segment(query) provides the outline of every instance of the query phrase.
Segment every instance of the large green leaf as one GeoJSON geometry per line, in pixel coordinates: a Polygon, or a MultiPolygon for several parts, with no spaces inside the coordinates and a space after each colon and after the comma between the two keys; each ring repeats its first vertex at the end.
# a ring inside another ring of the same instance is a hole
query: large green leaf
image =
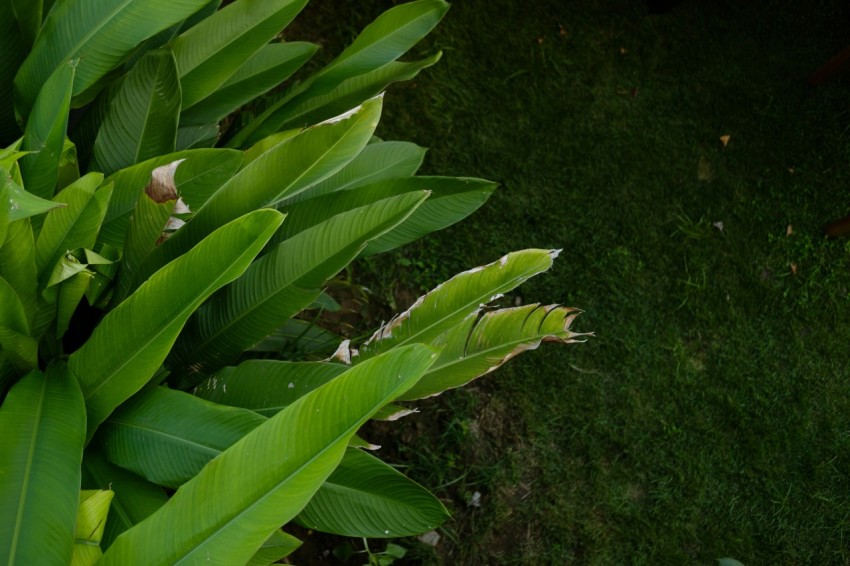
{"type": "Polygon", "coordinates": [[[110,463],[101,453],[90,447],[84,453],[82,468],[82,480],[84,489],[110,489],[114,493],[110,511],[101,542],[102,549],[108,548],[118,535],[152,514],[168,501],[168,497],[162,488],[153,484],[134,474],[110,463]]]}
{"type": "Polygon", "coordinates": [[[415,535],[434,529],[451,516],[441,502],[427,490],[380,460],[358,449],[349,448],[339,465],[297,518],[298,522],[311,529],[346,536],[373,538],[386,538],[415,535]]]}
{"type": "Polygon", "coordinates": [[[447,389],[461,386],[478,377],[495,370],[510,359],[522,352],[535,349],[543,342],[574,343],[582,334],[571,332],[570,327],[577,314],[576,310],[555,305],[541,306],[536,304],[487,312],[480,316],[473,314],[459,324],[446,331],[429,344],[441,352],[437,361],[414,387],[401,397],[406,400],[418,399],[439,394],[447,389]]]}
{"type": "Polygon", "coordinates": [[[282,217],[278,212],[267,209],[253,212],[226,225],[213,233],[192,250],[160,270],[103,319],[85,345],[70,356],[69,366],[79,379],[86,400],[89,438],[100,423],[120,404],[146,384],[156,372],[191,313],[214,291],[239,276],[282,222],[282,217]]]}
{"type": "Polygon", "coordinates": [[[265,45],[245,62],[241,67],[214,92],[190,108],[184,108],[180,116],[181,124],[198,125],[219,121],[242,106],[280,84],[288,78],[308,60],[318,49],[317,45],[305,42],[289,42],[265,45]]]}
{"type": "Polygon", "coordinates": [[[362,254],[367,255],[386,251],[408,243],[434,231],[440,230],[461,220],[479,208],[490,197],[497,184],[479,179],[444,177],[404,177],[385,180],[347,190],[340,190],[283,208],[289,219],[274,238],[285,239],[327,218],[345,211],[364,206],[392,196],[426,190],[431,193],[427,201],[406,220],[391,231],[369,242],[362,254]]]}
{"type": "Polygon", "coordinates": [[[80,467],[85,436],[85,408],[79,386],[62,363],[49,366],[46,374],[36,371],[30,372],[10,390],[0,410],[0,558],[6,565],[67,565],[71,558],[80,486],[80,467]]]}
{"type": "Polygon", "coordinates": [[[249,163],[236,175],[226,181],[183,228],[151,254],[148,269],[152,271],[189,249],[209,232],[233,218],[260,207],[268,206],[308,188],[334,174],[354,158],[368,142],[378,123],[383,101],[377,98],[368,101],[349,115],[305,130],[273,147],[249,163]]]}
{"type": "MultiPolygon", "coordinates": [[[[392,62],[369,72],[346,79],[329,92],[307,97],[300,97],[299,101],[294,101],[281,106],[280,110],[269,115],[267,112],[257,118],[256,122],[264,124],[261,132],[273,131],[305,124],[311,124],[337,114],[361,100],[368,98],[385,91],[390,83],[411,80],[421,71],[436,64],[442,56],[442,51],[429,57],[415,62],[392,62]]],[[[256,135],[250,139],[256,139],[256,135]]]]}
{"type": "Polygon", "coordinates": [[[11,2],[4,2],[3,5],[10,5],[12,9],[23,39],[27,48],[31,47],[34,43],[42,24],[43,14],[43,0],[11,0],[11,2]]]}
{"type": "Polygon", "coordinates": [[[347,443],[361,425],[381,407],[401,394],[417,380],[432,362],[434,354],[425,347],[413,346],[397,350],[354,367],[338,378],[315,390],[258,427],[205,466],[199,474],[182,486],[162,509],[118,538],[102,558],[102,566],[143,563],[166,564],[201,562],[226,565],[246,563],[277,528],[291,519],[302,509],[343,457],[347,443]],[[221,485],[240,486],[232,490],[220,490],[221,485]]]}
{"type": "Polygon", "coordinates": [[[182,21],[204,6],[209,0],[65,0],[56,4],[49,14],[31,52],[15,77],[17,101],[22,114],[26,115],[40,87],[51,73],[64,61],[79,59],[73,90],[75,96],[89,89],[123,60],[144,40],[182,21]]]}
{"type": "Polygon", "coordinates": [[[267,417],[272,416],[304,395],[335,378],[348,369],[345,365],[336,363],[316,362],[293,362],[270,360],[248,360],[235,367],[224,368],[195,389],[194,394],[204,399],[229,406],[245,408],[267,417]]]}
{"type": "Polygon", "coordinates": [[[11,286],[15,291],[22,304],[27,315],[28,324],[32,326],[37,306],[37,271],[35,259],[35,243],[29,218],[10,223],[4,244],[0,245],[0,274],[11,286]]]}
{"type": "Polygon", "coordinates": [[[138,201],[130,217],[118,281],[111,301],[114,306],[120,303],[136,286],[136,272],[153,249],[160,243],[162,235],[178,201],[178,197],[174,183],[167,182],[163,183],[156,182],[156,176],[145,188],[144,195],[138,201]]]}
{"type": "MultiPolygon", "coordinates": [[[[448,4],[440,0],[420,0],[396,6],[384,13],[362,31],[355,41],[327,66],[290,91],[288,95],[270,108],[241,131],[231,140],[230,147],[243,147],[277,131],[285,124],[293,122],[297,107],[315,98],[326,95],[348,80],[358,76],[367,74],[396,60],[432,30],[448,9],[448,4]]],[[[301,121],[299,125],[311,122],[301,121]]]]}
{"type": "Polygon", "coordinates": [[[373,186],[368,198],[379,197],[383,194],[397,194],[422,188],[429,190],[431,194],[427,201],[420,207],[404,222],[388,233],[368,244],[362,255],[381,253],[401,246],[416,240],[428,234],[445,228],[467,217],[484,204],[497,187],[496,183],[480,179],[441,177],[411,177],[394,183],[389,181],[384,182],[380,188],[373,186]]]}
{"type": "MultiPolygon", "coordinates": [[[[0,146],[4,147],[12,142],[20,136],[20,128],[17,123],[13,103],[13,80],[16,72],[26,55],[26,48],[17,22],[13,15],[13,9],[11,1],[0,2],[0,101],[4,101],[0,108],[0,146]]],[[[27,0],[16,0],[17,4],[27,5],[27,0]]]]}
{"type": "Polygon", "coordinates": [[[108,175],[118,170],[155,157],[173,152],[175,147],[181,100],[181,93],[174,56],[170,50],[162,49],[150,52],[140,59],[125,77],[111,100],[108,112],[101,126],[94,144],[94,157],[91,168],[108,175]]]}
{"type": "Polygon", "coordinates": [[[409,142],[388,141],[369,144],[347,165],[336,174],[283,202],[285,206],[338,190],[350,189],[388,179],[414,175],[424,160],[426,149],[409,142]]]}
{"type": "Polygon", "coordinates": [[[220,134],[220,128],[217,122],[200,125],[192,125],[180,127],[177,132],[177,139],[176,150],[211,148],[217,144],[220,134]]]}
{"type": "MultiPolygon", "coordinates": [[[[420,192],[384,200],[366,207],[340,214],[282,243],[253,263],[240,279],[217,295],[192,318],[169,356],[167,365],[173,369],[189,368],[189,373],[203,376],[236,359],[239,355],[273,332],[286,320],[310,305],[321,292],[321,286],[356,257],[367,241],[379,236],[405,220],[426,198],[426,193],[420,192]]],[[[191,385],[198,382],[190,376],[191,385]]]]}
{"type": "Polygon", "coordinates": [[[12,182],[11,177],[7,175],[6,171],[0,169],[0,174],[3,178],[0,181],[0,247],[5,241],[9,226],[10,220],[10,210],[11,206],[10,195],[10,186],[12,182]]]}
{"type": "Polygon", "coordinates": [[[60,156],[57,183],[57,190],[63,189],[80,178],[79,160],[77,152],[76,146],[70,139],[66,138],[63,143],[63,148],[60,156]]]}
{"type": "Polygon", "coordinates": [[[18,376],[14,366],[8,361],[6,352],[5,352],[0,349],[0,396],[4,396],[7,390],[16,380],[18,376]]]}
{"type": "Polygon", "coordinates": [[[98,561],[102,554],[100,546],[110,505],[114,494],[111,490],[83,490],[80,494],[80,498],[75,527],[75,539],[71,566],[92,566],[98,561]]]}
{"type": "MultiPolygon", "coordinates": [[[[176,488],[188,481],[216,456],[268,419],[250,410],[217,404],[183,392],[163,387],[154,387],[141,392],[121,406],[101,427],[96,440],[110,461],[159,485],[176,488]]],[[[347,371],[351,367],[335,364],[334,372],[322,371],[322,375],[308,376],[307,372],[299,371],[300,376],[292,376],[293,380],[301,378],[298,384],[294,385],[285,405],[290,405],[308,393],[347,371]],[[312,382],[306,382],[306,377],[313,377],[312,382]]],[[[267,412],[271,417],[285,407],[278,405],[267,412]]],[[[277,394],[278,402],[283,403],[282,395],[277,394]]],[[[227,382],[221,388],[227,389],[227,382]]]]}
{"type": "Polygon", "coordinates": [[[405,53],[431,31],[443,17],[450,5],[442,0],[418,0],[399,5],[386,11],[360,33],[353,43],[348,47],[333,61],[311,78],[309,88],[316,89],[338,84],[342,80],[373,70],[395,60],[405,53]]]}
{"type": "Polygon", "coordinates": [[[37,367],[37,342],[30,335],[28,316],[22,303],[15,289],[4,279],[0,276],[0,350],[5,351],[7,358],[21,374],[37,367]]]}
{"type": "Polygon", "coordinates": [[[189,108],[211,94],[229,78],[241,65],[279,33],[303,8],[307,0],[237,0],[196,25],[176,38],[172,44],[177,62],[184,94],[183,103],[184,108],[189,108]]]}
{"type": "Polygon", "coordinates": [[[301,545],[301,541],[294,537],[280,530],[276,530],[247,563],[246,566],[267,566],[274,563],[287,556],[295,550],[301,545]]]}
{"type": "Polygon", "coordinates": [[[123,82],[123,76],[118,76],[100,91],[92,101],[86,105],[85,113],[71,126],[68,134],[78,149],[78,159],[85,169],[88,169],[88,165],[91,161],[93,156],[93,147],[102,124],[109,112],[111,101],[123,82]]]}
{"type": "Polygon", "coordinates": [[[31,153],[21,158],[20,165],[25,188],[31,193],[43,198],[50,198],[54,193],[58,177],[59,165],[67,129],[71,92],[75,74],[76,60],[68,63],[58,64],[56,69],[46,80],[38,92],[38,96],[27,121],[21,149],[31,153]]]}
{"type": "Polygon", "coordinates": [[[115,187],[100,236],[100,241],[107,242],[117,247],[122,247],[128,224],[129,217],[145,187],[152,183],[157,183],[172,187],[193,211],[199,209],[214,192],[239,169],[242,162],[242,152],[225,149],[197,149],[182,151],[157,157],[121,170],[110,176],[107,180],[113,182],[115,187]]]}
{"type": "Polygon", "coordinates": [[[311,354],[331,354],[343,339],[329,331],[307,320],[295,319],[290,319],[248,351],[265,353],[274,352],[286,359],[297,360],[311,354]]]}
{"type": "Polygon", "coordinates": [[[67,206],[53,210],[47,214],[36,243],[36,260],[41,286],[45,285],[59,259],[69,250],[80,248],[92,248],[105,215],[112,190],[111,184],[101,187],[103,176],[99,173],[90,173],[64,189],[54,197],[54,201],[63,203],[67,206]]]}
{"type": "Polygon", "coordinates": [[[104,453],[110,461],[159,485],[176,489],[191,478],[210,460],[265,421],[264,417],[245,409],[218,405],[183,392],[156,386],[141,392],[129,400],[113,413],[102,426],[97,438],[104,453]]]}
{"type": "Polygon", "coordinates": [[[43,214],[53,209],[65,206],[64,203],[47,200],[32,194],[26,191],[12,179],[9,173],[4,169],[0,168],[0,174],[3,174],[6,181],[5,185],[9,206],[8,213],[10,222],[38,215],[43,214]]]}
{"type": "Polygon", "coordinates": [[[460,273],[420,298],[406,311],[395,317],[383,326],[361,347],[355,360],[363,360],[398,346],[415,343],[429,343],[446,329],[459,323],[469,315],[480,310],[482,305],[489,303],[533,276],[549,269],[558,252],[550,250],[530,249],[510,253],[495,262],[460,273]]]}

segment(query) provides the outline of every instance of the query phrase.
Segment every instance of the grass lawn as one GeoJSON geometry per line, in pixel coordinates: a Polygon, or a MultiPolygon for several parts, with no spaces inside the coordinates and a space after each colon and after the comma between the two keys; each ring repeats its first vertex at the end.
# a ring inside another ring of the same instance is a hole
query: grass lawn
{"type": "MultiPolygon", "coordinates": [[[[446,564],[711,564],[725,556],[750,564],[843,564],[850,560],[850,240],[827,241],[820,235],[824,222],[850,214],[850,73],[817,89],[803,82],[808,73],[850,43],[850,6],[838,0],[807,2],[686,0],[668,14],[649,16],[639,0],[457,0],[422,52],[444,49],[444,59],[411,83],[391,88],[379,135],[431,147],[423,173],[476,176],[500,181],[502,189],[472,218],[399,253],[358,267],[375,290],[375,301],[400,302],[462,270],[525,247],[564,248],[553,270],[527,283],[512,299],[566,303],[586,310],[573,327],[597,335],[583,345],[545,347],[525,355],[469,387],[419,403],[420,413],[392,425],[399,445],[386,447],[408,474],[435,490],[454,514],[434,551],[404,540],[414,560],[446,564]],[[480,507],[467,505],[475,492],[480,492],[480,507]]],[[[314,1],[301,20],[317,22],[311,33],[327,38],[329,51],[393,2],[314,1]]]]}

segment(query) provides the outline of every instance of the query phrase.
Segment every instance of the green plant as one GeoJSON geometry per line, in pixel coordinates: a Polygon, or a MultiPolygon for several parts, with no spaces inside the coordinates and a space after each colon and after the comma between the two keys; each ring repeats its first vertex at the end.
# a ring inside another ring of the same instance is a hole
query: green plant
{"type": "MultiPolygon", "coordinates": [[[[410,78],[440,55],[410,64],[396,60],[436,25],[448,7],[442,0],[418,0],[386,11],[328,66],[292,85],[278,101],[245,126],[225,132],[229,113],[279,84],[309,59],[316,46],[274,40],[307,0],[238,0],[222,8],[208,0],[155,0],[32,2],[2,2],[4,55],[0,87],[16,104],[4,104],[0,124],[2,178],[0,228],[0,551],[8,564],[272,563],[300,544],[280,527],[291,521],[338,535],[384,538],[426,532],[447,518],[446,508],[429,492],[360,448],[368,443],[355,434],[369,418],[395,419],[409,410],[399,403],[431,396],[474,379],[542,341],[572,342],[574,309],[536,305],[494,310],[484,306],[550,266],[556,252],[526,249],[452,278],[382,327],[356,351],[346,341],[325,361],[295,357],[290,346],[310,333],[310,323],[292,318],[314,305],[333,305],[322,286],[357,257],[388,251],[462,219],[484,203],[496,185],[479,179],[414,176],[425,152],[413,144],[375,139],[386,84],[410,78]]],[[[319,353],[329,337],[319,330],[312,349],[319,353]]]]}

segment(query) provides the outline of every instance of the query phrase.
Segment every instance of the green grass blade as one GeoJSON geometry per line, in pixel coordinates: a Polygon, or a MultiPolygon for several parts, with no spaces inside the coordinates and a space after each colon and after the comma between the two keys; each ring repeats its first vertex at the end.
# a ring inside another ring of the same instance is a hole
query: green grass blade
{"type": "Polygon", "coordinates": [[[357,449],[350,448],[334,472],[298,516],[297,522],[313,530],[346,536],[373,538],[386,538],[416,535],[436,528],[450,516],[443,504],[430,492],[377,458],[357,449]]]}
{"type": "Polygon", "coordinates": [[[21,149],[32,153],[22,157],[20,161],[21,174],[26,191],[43,198],[53,197],[58,177],[59,165],[67,128],[72,88],[74,81],[77,61],[58,64],[56,70],[49,76],[39,90],[31,112],[27,121],[21,149]]]}
{"type": "Polygon", "coordinates": [[[294,362],[271,360],[248,360],[235,367],[224,368],[195,389],[194,394],[206,400],[230,406],[245,408],[267,417],[272,416],[304,395],[335,378],[348,369],[345,365],[336,363],[316,362],[294,362]]]}
{"type": "Polygon", "coordinates": [[[49,367],[46,374],[36,371],[31,372],[12,388],[0,408],[0,558],[6,564],[27,566],[35,564],[67,565],[71,558],[80,486],[80,466],[85,435],[85,408],[78,384],[61,363],[49,367]]]}
{"type": "Polygon", "coordinates": [[[43,29],[29,55],[15,77],[16,101],[22,114],[27,115],[41,86],[52,72],[65,61],[79,59],[73,84],[73,96],[85,92],[120,63],[144,40],[182,21],[203,7],[208,0],[101,0],[94,2],[83,0],[66,0],[55,5],[46,18],[43,29]]]}
{"type": "Polygon", "coordinates": [[[209,295],[241,274],[282,221],[282,216],[274,210],[260,210],[233,221],[213,233],[192,250],[160,270],[103,319],[85,345],[70,356],[68,365],[80,380],[88,412],[88,438],[111,412],[148,382],[162,362],[188,317],[209,295]]]}
{"type": "Polygon", "coordinates": [[[94,157],[90,167],[107,175],[126,167],[158,156],[174,152],[175,148],[181,101],[181,93],[174,56],[170,50],[161,49],[150,52],[140,59],[124,77],[119,88],[110,101],[110,107],[94,142],[94,157]]]}
{"type": "Polygon", "coordinates": [[[347,443],[361,425],[382,406],[401,394],[415,382],[432,362],[434,355],[428,348],[415,346],[398,350],[351,369],[341,376],[307,395],[254,430],[205,466],[199,474],[182,486],[162,509],[118,538],[100,562],[104,566],[139,563],[186,564],[198,561],[226,565],[247,562],[275,530],[295,516],[302,509],[343,457],[347,443]],[[214,486],[239,485],[240,489],[223,491],[214,486]],[[209,498],[212,489],[218,496],[209,498]]]}
{"type": "Polygon", "coordinates": [[[202,377],[237,359],[240,354],[273,332],[286,320],[310,305],[321,292],[322,286],[356,257],[368,241],[381,235],[405,220],[427,198],[427,193],[419,192],[383,200],[368,207],[340,214],[280,244],[254,262],[241,279],[222,291],[213,301],[203,306],[191,320],[175,345],[166,363],[175,372],[188,370],[192,386],[198,382],[194,375],[202,377]]]}
{"type": "Polygon", "coordinates": [[[319,46],[305,42],[288,42],[265,45],[239,67],[233,75],[216,90],[190,108],[185,108],[181,113],[181,124],[196,125],[218,122],[234,111],[283,82],[312,57],[319,46]]]}
{"type": "Polygon", "coordinates": [[[549,269],[558,251],[530,249],[510,253],[493,263],[466,271],[457,275],[418,299],[408,310],[394,318],[378,330],[360,349],[360,354],[356,359],[365,359],[398,346],[419,342],[428,344],[447,328],[459,323],[469,315],[479,311],[482,305],[513,289],[531,277],[549,269]]]}
{"type": "Polygon", "coordinates": [[[304,7],[306,0],[237,0],[196,25],[176,38],[172,44],[183,87],[183,108],[189,108],[211,94],[229,78],[248,59],[276,36],[304,7]]]}

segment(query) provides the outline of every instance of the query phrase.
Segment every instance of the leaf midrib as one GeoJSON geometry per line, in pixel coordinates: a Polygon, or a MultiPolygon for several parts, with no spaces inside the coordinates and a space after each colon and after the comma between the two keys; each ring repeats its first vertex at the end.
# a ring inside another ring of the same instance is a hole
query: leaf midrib
{"type": "MultiPolygon", "coordinates": [[[[109,418],[106,423],[128,428],[134,429],[172,440],[177,444],[181,444],[200,448],[204,451],[210,453],[214,456],[220,454],[223,450],[188,438],[187,436],[179,436],[155,427],[155,425],[143,425],[122,419],[118,418],[109,418]]],[[[256,424],[262,424],[262,421],[256,424]]]]}
{"type": "MultiPolygon", "coordinates": [[[[96,35],[114,19],[116,15],[122,12],[131,4],[137,0],[127,0],[118,6],[98,23],[91,31],[82,37],[80,41],[75,44],[72,48],[60,57],[60,61],[66,58],[75,56],[79,51],[85,45],[96,35]]],[[[30,75],[31,79],[35,77],[30,75]]],[[[45,59],[47,59],[47,55],[45,55],[45,59]]]]}
{"type": "MultiPolygon", "coordinates": [[[[474,300],[469,301],[460,306],[445,316],[439,318],[432,323],[427,325],[418,332],[399,342],[390,346],[386,351],[390,349],[400,347],[409,343],[416,343],[417,338],[433,328],[440,325],[443,321],[469,308],[470,305],[481,304],[482,300],[492,296],[493,292],[497,293],[507,285],[507,289],[514,288],[520,283],[513,284],[518,281],[521,282],[523,278],[528,279],[546,269],[525,275],[525,272],[507,281],[503,284],[495,288],[491,288],[488,292],[480,295],[474,300]]],[[[411,316],[415,310],[409,308],[407,321],[412,321],[411,316]]],[[[375,345],[379,344],[387,339],[379,339],[374,342],[375,345]]],[[[416,307],[416,309],[422,308],[424,302],[416,307]]],[[[475,312],[475,308],[470,312],[475,312]]]]}
{"type": "MultiPolygon", "coordinates": [[[[281,6],[267,15],[261,20],[251,20],[252,24],[247,29],[243,28],[234,36],[230,40],[223,44],[217,49],[215,49],[204,57],[200,58],[200,62],[192,67],[187,69],[185,73],[180,73],[178,68],[178,75],[181,80],[193,72],[200,67],[210,63],[212,58],[227,50],[230,46],[248,35],[257,28],[283,11],[289,8],[296,0],[288,0],[281,6]]],[[[211,22],[216,20],[215,16],[211,16],[205,22],[211,22]]],[[[216,14],[225,13],[223,10],[216,14]]],[[[209,27],[213,26],[209,23],[209,27]]],[[[200,34],[200,31],[195,32],[200,34]]]]}
{"type": "MultiPolygon", "coordinates": [[[[213,539],[223,530],[261,503],[288,482],[299,475],[315,461],[346,438],[354,435],[356,431],[368,417],[359,419],[340,434],[292,472],[275,484],[271,485],[265,492],[252,503],[238,512],[223,524],[183,553],[183,557],[174,563],[175,565],[182,564],[185,560],[189,559],[194,551],[213,539]]],[[[390,395],[383,395],[380,402],[374,404],[367,414],[372,414],[383,406],[383,401],[390,395]]]]}
{"type": "Polygon", "coordinates": [[[142,148],[148,138],[148,125],[151,115],[151,110],[154,106],[154,100],[159,89],[156,87],[160,84],[165,84],[160,82],[164,73],[164,66],[161,62],[157,62],[153,80],[150,86],[148,94],[148,102],[143,120],[141,126],[141,132],[139,136],[138,142],[134,150],[133,162],[138,163],[142,148]]]}
{"type": "MultiPolygon", "coordinates": [[[[240,314],[237,317],[229,319],[228,322],[191,350],[185,355],[180,357],[183,360],[191,360],[197,356],[197,353],[205,349],[208,345],[227,333],[230,329],[277,297],[280,294],[290,289],[295,288],[309,292],[310,290],[297,285],[300,280],[309,275],[314,271],[327,264],[327,260],[300,275],[295,279],[287,281],[281,285],[278,289],[268,295],[253,306],[249,305],[247,309],[242,309],[240,314]]],[[[344,249],[337,252],[331,257],[335,257],[346,250],[344,249]]],[[[185,364],[185,361],[179,363],[185,364]]]]}
{"type": "MultiPolygon", "coordinates": [[[[46,253],[44,261],[48,263],[37,268],[39,278],[44,274],[44,270],[48,268],[50,260],[55,257],[63,242],[65,242],[68,236],[79,221],[85,211],[94,198],[97,186],[89,193],[83,188],[79,187],[80,192],[85,193],[87,197],[85,202],[73,215],[68,223],[68,229],[62,234],[61,238],[58,238],[54,245],[48,244],[45,246],[49,253],[46,253]]],[[[38,263],[39,253],[38,241],[42,239],[35,242],[36,260],[38,263]]],[[[61,208],[60,210],[74,211],[69,202],[66,206],[61,208]]],[[[45,234],[43,227],[40,235],[45,234]]]]}
{"type": "MultiPolygon", "coordinates": [[[[172,317],[171,322],[161,328],[159,332],[153,333],[151,339],[144,343],[141,348],[136,348],[132,356],[126,358],[124,363],[119,366],[112,372],[103,378],[96,387],[91,390],[84,398],[87,400],[108,383],[121,371],[127,366],[145,349],[162,335],[178,320],[183,317],[186,311],[193,311],[197,305],[201,303],[204,299],[197,299],[186,307],[178,311],[177,315],[172,317]]],[[[209,289],[220,287],[219,282],[228,279],[230,273],[226,271],[208,285],[202,289],[201,293],[195,295],[206,298],[211,293],[209,289]]],[[[240,253],[232,264],[237,264],[245,257],[252,254],[244,253],[240,253]]],[[[136,290],[137,293],[141,288],[136,290]]],[[[186,315],[186,319],[190,315],[186,315]]]]}
{"type": "Polygon", "coordinates": [[[23,483],[21,489],[21,497],[14,528],[10,553],[9,564],[14,564],[19,538],[19,534],[22,524],[30,477],[30,473],[32,469],[33,465],[35,449],[39,434],[42,414],[46,397],[47,385],[47,376],[43,375],[42,386],[39,397],[39,401],[34,420],[29,452],[28,453],[23,483]]]}
{"type": "MultiPolygon", "coordinates": [[[[345,57],[341,59],[329,66],[321,73],[316,78],[325,77],[329,75],[333,76],[333,72],[345,63],[348,63],[350,60],[368,49],[374,49],[386,42],[392,35],[379,34],[375,41],[364,44],[364,46],[352,52],[345,57]]],[[[401,31],[413,26],[423,19],[427,18],[434,10],[428,9],[413,20],[409,20],[408,23],[403,26],[395,28],[393,35],[398,35],[401,31]]],[[[393,61],[399,57],[397,56],[393,61]]]]}

